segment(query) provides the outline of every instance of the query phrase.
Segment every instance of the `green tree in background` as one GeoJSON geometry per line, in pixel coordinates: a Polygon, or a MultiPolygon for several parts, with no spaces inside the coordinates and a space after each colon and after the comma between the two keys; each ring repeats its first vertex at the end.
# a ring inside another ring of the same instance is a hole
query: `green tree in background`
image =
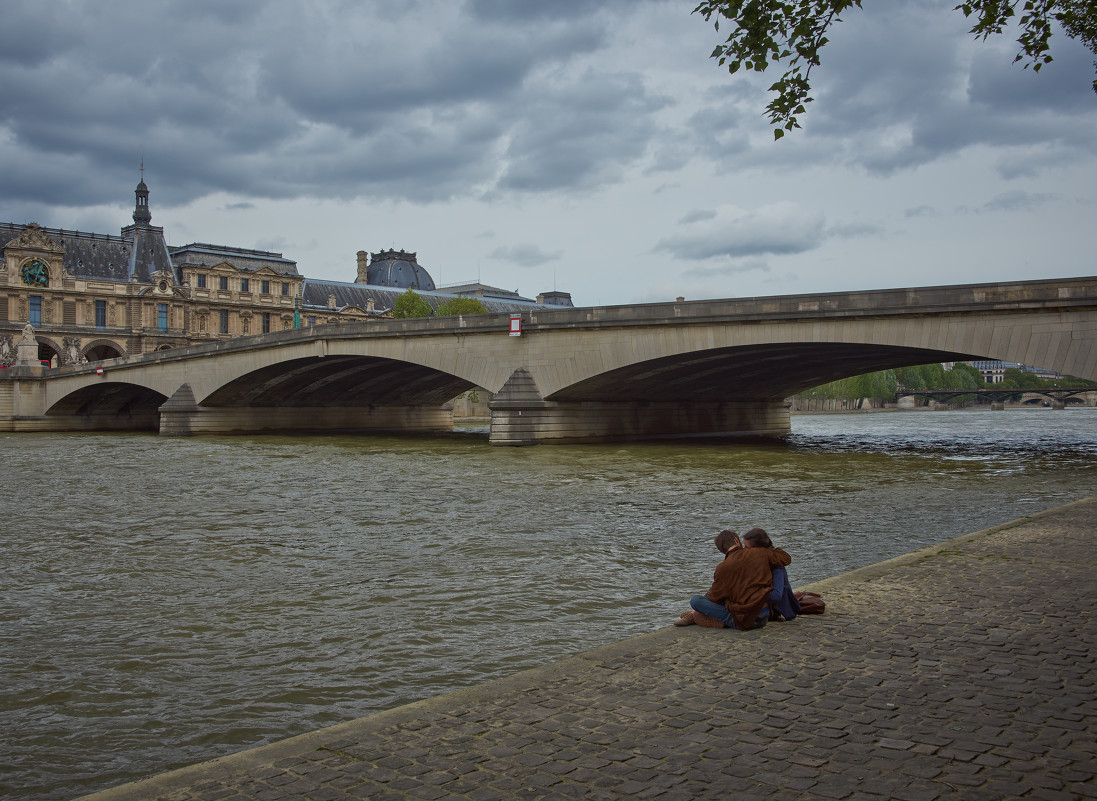
{"type": "Polygon", "coordinates": [[[881,399],[892,398],[900,386],[913,390],[952,389],[977,389],[985,386],[980,372],[972,366],[962,363],[955,364],[953,369],[946,371],[940,363],[885,370],[841,379],[798,393],[800,398],[850,399],[871,398],[881,399]]]}
{"type": "MultiPolygon", "coordinates": [[[[742,69],[763,73],[772,64],[779,64],[786,69],[780,79],[768,88],[777,95],[766,108],[776,139],[799,126],[798,117],[813,98],[809,96],[811,70],[821,63],[820,52],[829,40],[826,35],[831,25],[841,21],[841,15],[850,8],[862,8],[862,0],[706,0],[693,9],[720,30],[721,22],[731,31],[724,44],[717,46],[711,55],[733,75],[742,69]]],[[[1001,33],[1008,23],[1017,22],[1020,28],[1016,60],[1037,71],[1045,64],[1051,62],[1050,43],[1053,22],[1058,22],[1068,37],[1077,39],[1097,54],[1097,0],[1026,0],[1017,18],[1018,0],[966,0],[954,8],[975,21],[970,33],[984,40],[1001,33]]],[[[1097,92],[1097,79],[1092,86],[1097,92]]]]}
{"type": "Polygon", "coordinates": [[[406,318],[427,317],[432,314],[432,308],[420,295],[409,288],[404,294],[399,296],[394,302],[393,313],[393,318],[406,318]]]}
{"type": "Polygon", "coordinates": [[[1038,378],[1035,374],[1015,368],[1007,368],[1004,373],[1003,380],[999,386],[1011,388],[1020,388],[1033,389],[1047,386],[1048,382],[1038,378]]]}
{"type": "Polygon", "coordinates": [[[436,312],[436,316],[448,316],[482,314],[488,313],[487,309],[478,298],[454,297],[439,306],[436,312]]]}

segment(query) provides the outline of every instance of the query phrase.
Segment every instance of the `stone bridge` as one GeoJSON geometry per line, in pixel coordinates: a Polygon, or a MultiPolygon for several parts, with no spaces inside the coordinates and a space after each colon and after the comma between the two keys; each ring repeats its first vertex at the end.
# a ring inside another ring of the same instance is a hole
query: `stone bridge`
{"type": "Polygon", "coordinates": [[[718,435],[780,436],[790,430],[787,397],[807,388],[849,375],[937,361],[999,359],[1034,365],[1097,381],[1097,277],[1022,282],[534,311],[523,314],[521,336],[511,336],[509,315],[411,319],[323,326],[248,337],[65,368],[18,367],[0,371],[0,431],[144,429],[167,435],[281,431],[434,431],[452,429],[452,398],[477,385],[493,392],[490,442],[511,445],[718,435]]]}

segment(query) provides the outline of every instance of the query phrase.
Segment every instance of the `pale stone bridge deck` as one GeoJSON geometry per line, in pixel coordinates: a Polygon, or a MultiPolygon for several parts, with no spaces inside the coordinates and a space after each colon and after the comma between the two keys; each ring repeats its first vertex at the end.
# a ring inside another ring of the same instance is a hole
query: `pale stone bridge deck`
{"type": "Polygon", "coordinates": [[[447,430],[453,426],[449,400],[476,385],[492,392],[491,442],[499,445],[727,434],[780,435],[790,430],[785,397],[841,377],[882,369],[940,361],[983,358],[1022,362],[1097,381],[1097,277],[1023,282],[536,311],[524,314],[522,336],[509,336],[509,315],[393,320],[292,330],[53,370],[29,367],[0,371],[0,431],[146,429],[169,435],[273,431],[447,430]]]}

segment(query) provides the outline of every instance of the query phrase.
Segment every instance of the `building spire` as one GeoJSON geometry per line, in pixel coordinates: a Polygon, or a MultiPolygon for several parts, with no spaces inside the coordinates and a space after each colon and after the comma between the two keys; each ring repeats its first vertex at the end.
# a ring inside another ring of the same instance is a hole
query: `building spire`
{"type": "Polygon", "coordinates": [[[151,222],[151,214],[148,204],[148,189],[143,179],[144,165],[143,167],[143,156],[140,165],[140,171],[141,179],[135,191],[136,198],[135,209],[133,213],[133,219],[135,224],[141,226],[148,226],[151,222]]]}

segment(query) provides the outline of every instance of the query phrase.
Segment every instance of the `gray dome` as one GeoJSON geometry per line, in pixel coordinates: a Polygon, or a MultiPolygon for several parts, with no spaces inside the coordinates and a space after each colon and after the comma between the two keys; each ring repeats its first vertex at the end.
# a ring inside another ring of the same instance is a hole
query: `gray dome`
{"type": "Polygon", "coordinates": [[[436,290],[435,283],[427,271],[417,263],[416,254],[403,251],[390,250],[371,254],[371,261],[368,267],[366,278],[369,285],[429,291],[436,290]]]}

